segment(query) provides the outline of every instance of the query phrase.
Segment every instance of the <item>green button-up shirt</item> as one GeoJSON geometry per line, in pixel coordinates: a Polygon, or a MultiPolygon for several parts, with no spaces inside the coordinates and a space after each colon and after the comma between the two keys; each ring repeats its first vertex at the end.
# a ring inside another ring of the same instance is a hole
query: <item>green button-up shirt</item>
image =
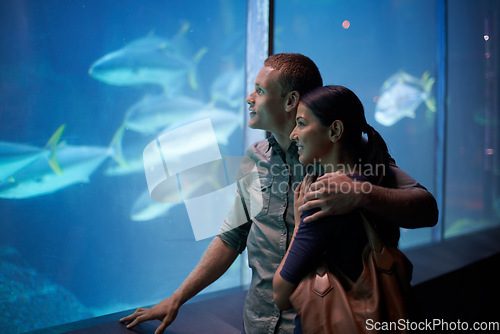
{"type": "Polygon", "coordinates": [[[299,184],[305,175],[304,168],[299,162],[296,144],[292,142],[287,152],[283,152],[274,137],[270,138],[253,144],[247,151],[240,169],[240,185],[232,212],[225,221],[222,229],[228,231],[219,235],[222,240],[231,247],[240,252],[247,248],[248,253],[249,265],[252,270],[252,277],[244,308],[244,320],[245,330],[247,334],[284,333],[293,333],[295,312],[292,310],[281,312],[273,302],[273,291],[272,282],[273,276],[285,254],[294,230],[293,199],[293,190],[299,184]],[[247,222],[240,196],[244,197],[251,222],[247,222]]]}

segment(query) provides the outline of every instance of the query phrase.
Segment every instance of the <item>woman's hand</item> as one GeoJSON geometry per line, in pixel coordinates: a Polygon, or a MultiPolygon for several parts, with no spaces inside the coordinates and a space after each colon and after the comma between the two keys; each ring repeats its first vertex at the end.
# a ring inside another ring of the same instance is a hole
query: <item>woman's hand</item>
{"type": "Polygon", "coordinates": [[[317,175],[315,174],[307,174],[304,179],[297,187],[294,192],[294,215],[296,223],[296,227],[298,227],[298,222],[300,222],[300,216],[302,212],[298,210],[304,203],[304,199],[307,193],[310,189],[312,183],[316,181],[317,175]]]}

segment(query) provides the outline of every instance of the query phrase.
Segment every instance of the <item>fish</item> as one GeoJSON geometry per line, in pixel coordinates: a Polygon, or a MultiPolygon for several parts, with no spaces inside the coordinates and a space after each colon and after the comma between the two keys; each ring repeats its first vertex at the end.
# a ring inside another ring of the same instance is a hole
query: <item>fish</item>
{"type": "Polygon", "coordinates": [[[62,172],[56,157],[57,146],[63,133],[65,128],[65,123],[57,129],[43,148],[25,144],[0,141],[0,182],[4,181],[17,171],[22,169],[35,161],[41,159],[48,159],[49,165],[56,174],[61,174],[62,172]]]}
{"type": "Polygon", "coordinates": [[[141,100],[131,106],[127,111],[122,125],[127,129],[144,135],[148,135],[156,133],[169,125],[180,121],[188,115],[197,113],[207,108],[207,104],[201,100],[186,96],[181,95],[171,98],[164,94],[158,94],[154,95],[147,95],[141,100]]]}
{"type": "Polygon", "coordinates": [[[103,162],[112,154],[112,150],[108,147],[90,146],[77,146],[64,144],[57,147],[57,158],[62,173],[56,173],[46,159],[39,159],[15,173],[5,182],[0,183],[0,198],[9,199],[20,199],[31,198],[40,196],[50,194],[75,184],[90,182],[90,177],[103,162]]]}
{"type": "MultiPolygon", "coordinates": [[[[165,99],[157,96],[153,98],[156,105],[143,108],[134,108],[114,135],[113,142],[114,153],[112,157],[120,167],[115,167],[106,174],[111,175],[125,174],[135,172],[138,166],[137,161],[142,152],[137,150],[137,154],[131,154],[132,149],[123,146],[123,140],[126,130],[132,129],[139,132],[144,135],[150,135],[154,132],[158,136],[185,125],[209,118],[212,123],[218,143],[222,145],[228,145],[230,136],[238,129],[241,129],[243,121],[241,114],[229,109],[218,108],[195,99],[182,96],[174,99],[165,99]],[[132,162],[125,156],[124,151],[130,152],[127,154],[132,157],[132,162]],[[160,130],[159,125],[167,125],[160,130]],[[170,109],[162,109],[163,106],[170,109]],[[133,123],[132,127],[128,126],[133,123]]],[[[178,147],[174,150],[178,155],[179,159],[187,154],[202,150],[203,143],[205,143],[201,137],[197,147],[178,147]]]]}
{"type": "MultiPolygon", "coordinates": [[[[243,121],[241,114],[232,110],[214,107],[209,107],[199,112],[191,115],[190,115],[181,120],[170,125],[161,131],[160,134],[168,132],[185,125],[209,118],[212,124],[218,143],[222,145],[228,145],[230,136],[238,129],[241,129],[243,121]]],[[[185,147],[179,147],[180,150],[186,150],[183,152],[191,152],[191,148],[185,147]]]]}
{"type": "Polygon", "coordinates": [[[432,95],[431,92],[435,79],[430,76],[427,70],[420,79],[414,77],[404,71],[400,71],[386,80],[381,88],[380,95],[377,101],[374,116],[375,120],[382,125],[387,126],[391,126],[406,117],[411,118],[415,118],[415,112],[422,102],[426,105],[427,109],[432,112],[436,112],[436,104],[435,99],[432,95]]]}
{"type": "Polygon", "coordinates": [[[188,81],[192,89],[197,89],[197,67],[200,61],[209,49],[205,47],[201,48],[192,58],[179,52],[180,44],[175,39],[169,40],[150,34],[145,37],[133,41],[121,48],[105,55],[93,63],[89,69],[89,75],[95,79],[114,86],[138,86],[148,84],[153,84],[161,86],[166,94],[172,95],[183,87],[181,83],[188,81]]]}

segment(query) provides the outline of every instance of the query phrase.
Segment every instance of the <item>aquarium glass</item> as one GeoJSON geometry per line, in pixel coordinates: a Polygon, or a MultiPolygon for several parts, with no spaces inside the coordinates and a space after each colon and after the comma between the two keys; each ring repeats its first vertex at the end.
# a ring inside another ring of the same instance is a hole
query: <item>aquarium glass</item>
{"type": "MultiPolygon", "coordinates": [[[[398,165],[430,191],[435,192],[435,162],[436,102],[435,90],[437,67],[437,8],[435,0],[383,1],[292,1],[276,0],[274,39],[274,52],[298,52],[307,55],[315,61],[323,76],[324,84],[339,84],[351,88],[358,96],[364,105],[367,122],[373,126],[387,142],[390,153],[398,165]]],[[[430,242],[433,234],[432,228],[415,230],[402,230],[401,247],[408,247],[430,242]]]]}
{"type": "MultiPolygon", "coordinates": [[[[120,1],[11,0],[0,2],[0,213],[0,332],[16,333],[153,304],[170,295],[196,265],[214,234],[192,225],[184,202],[224,187],[228,181],[221,166],[226,156],[242,156],[245,86],[246,1],[120,1]],[[156,184],[148,184],[145,169],[157,161],[161,151],[169,172],[168,191],[153,200],[149,194],[156,184]],[[205,169],[188,174],[201,164],[205,169]]],[[[239,258],[223,277],[203,292],[232,288],[242,284],[242,264],[239,258]]],[[[217,208],[198,206],[209,217],[215,217],[217,208]]]]}
{"type": "Polygon", "coordinates": [[[500,167],[499,152],[500,148],[499,73],[499,62],[500,2],[493,0],[483,0],[472,2],[464,0],[448,1],[448,73],[447,77],[448,87],[448,104],[446,112],[447,142],[446,156],[445,203],[446,216],[444,232],[445,237],[456,236],[499,225],[500,217],[500,167]]]}
{"type": "MultiPolygon", "coordinates": [[[[271,53],[299,52],[315,60],[326,83],[350,87],[362,100],[368,122],[384,137],[396,164],[436,196],[441,220],[435,228],[402,231],[400,246],[406,250],[500,225],[499,68],[498,48],[500,2],[496,0],[272,0],[273,11],[261,7],[268,2],[255,0],[120,1],[106,0],[9,0],[0,2],[0,280],[0,329],[7,333],[24,332],[157,303],[171,294],[195,267],[219,226],[233,192],[232,181],[238,161],[250,142],[264,137],[264,132],[246,132],[244,100],[267,50],[267,21],[270,25],[271,53]]],[[[201,293],[218,292],[248,284],[248,270],[244,253],[219,280],[201,293]]]]}

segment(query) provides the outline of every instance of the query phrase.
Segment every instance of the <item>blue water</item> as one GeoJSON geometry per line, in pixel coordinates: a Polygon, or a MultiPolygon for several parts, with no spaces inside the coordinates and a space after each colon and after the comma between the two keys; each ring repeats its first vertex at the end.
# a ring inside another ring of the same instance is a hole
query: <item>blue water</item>
{"type": "MultiPolygon", "coordinates": [[[[148,220],[134,220],[149,190],[142,166],[123,175],[111,174],[118,165],[116,141],[110,146],[123,124],[127,124],[119,141],[129,168],[142,161],[142,150],[159,135],[160,121],[146,122],[133,131],[132,119],[146,120],[129,111],[133,105],[156,98],[184,96],[241,118],[234,131],[223,135],[228,144],[218,144],[222,156],[237,156],[243,153],[244,75],[237,71],[245,67],[246,41],[246,1],[159,1],[9,0],[0,2],[0,150],[4,142],[28,145],[40,154],[31,165],[0,181],[0,313],[0,328],[7,332],[21,332],[151,304],[169,296],[196,265],[211,239],[196,241],[184,204],[174,207],[166,216],[150,207],[148,220]],[[190,69],[170,80],[165,79],[174,69],[146,74],[146,84],[130,84],[130,78],[117,77],[119,71],[89,75],[89,68],[100,58],[122,50],[141,41],[151,41],[159,37],[166,42],[147,57],[132,53],[123,67],[136,78],[143,68],[144,60],[169,55],[176,68],[190,69]],[[89,173],[89,183],[81,180],[47,193],[28,195],[25,189],[14,198],[1,198],[15,184],[31,181],[30,189],[47,187],[46,178],[50,176],[52,186],[58,178],[46,161],[52,151],[43,147],[62,124],[66,125],[56,149],[65,178],[71,169],[67,161],[75,162],[77,174],[89,173]],[[81,167],[86,163],[103,158],[95,169],[81,167]]],[[[448,21],[445,27],[436,0],[378,1],[317,1],[275,1],[273,52],[300,52],[315,60],[327,84],[342,84],[354,90],[363,102],[368,122],[382,134],[399,166],[441,199],[446,209],[437,228],[402,232],[401,247],[411,247],[429,243],[440,235],[457,235],[498,224],[500,213],[498,142],[498,92],[490,88],[498,86],[498,55],[486,55],[498,32],[498,2],[493,0],[447,2],[448,21]],[[417,79],[427,72],[437,81],[415,110],[415,118],[404,117],[389,126],[378,123],[374,115],[386,81],[401,71],[417,79]],[[430,111],[423,100],[438,97],[435,90],[446,81],[447,99],[436,102],[449,108],[430,111]],[[444,64],[439,56],[442,33],[448,37],[447,78],[440,77],[444,64]],[[442,166],[447,176],[437,173],[442,166]],[[491,40],[483,38],[490,31],[491,40]]],[[[206,291],[212,291],[241,285],[246,279],[244,260],[238,259],[225,276],[206,291]]],[[[5,163],[5,152],[1,151],[1,164],[5,163]]],[[[185,118],[177,113],[179,123],[185,118]]]]}
{"type": "MultiPolygon", "coordinates": [[[[175,95],[186,95],[209,104],[212,99],[211,86],[220,74],[244,67],[246,15],[245,1],[197,1],[169,2],[128,0],[118,3],[114,1],[4,1],[0,3],[0,71],[2,75],[0,94],[0,141],[28,144],[42,149],[60,124],[67,124],[61,139],[66,145],[107,147],[123,122],[128,108],[148,96],[162,93],[162,88],[153,84],[125,86],[110,85],[89,76],[89,68],[96,60],[138,39],[153,35],[170,40],[184,28],[184,44],[176,44],[174,52],[189,60],[202,48],[208,48],[196,69],[198,88],[193,90],[186,76],[171,85],[176,88],[175,95]]],[[[210,240],[195,241],[184,205],[174,208],[169,214],[145,221],[132,221],[131,216],[136,199],[148,189],[143,169],[124,176],[107,176],[106,170],[117,165],[114,160],[109,157],[90,175],[90,183],[78,182],[51,193],[16,199],[0,199],[2,218],[0,222],[0,261],[5,265],[0,273],[0,302],[11,316],[0,320],[0,327],[11,332],[24,331],[154,303],[170,295],[197,263],[210,240]],[[45,317],[33,310],[41,305],[48,311],[60,310],[59,317],[45,317]],[[12,268],[27,270],[32,276],[11,276],[12,268]],[[45,284],[33,287],[34,277],[45,284]],[[60,300],[67,292],[66,305],[60,300]]],[[[145,135],[128,130],[123,137],[123,147],[140,157],[144,148],[157,134],[145,135]]],[[[228,145],[219,145],[222,155],[241,155],[243,147],[242,128],[238,127],[230,136],[228,145]]],[[[240,285],[241,279],[238,261],[223,281],[211,290],[240,285]]],[[[231,106],[219,101],[217,107],[241,116],[244,97],[243,85],[236,97],[241,103],[231,106]]]]}

